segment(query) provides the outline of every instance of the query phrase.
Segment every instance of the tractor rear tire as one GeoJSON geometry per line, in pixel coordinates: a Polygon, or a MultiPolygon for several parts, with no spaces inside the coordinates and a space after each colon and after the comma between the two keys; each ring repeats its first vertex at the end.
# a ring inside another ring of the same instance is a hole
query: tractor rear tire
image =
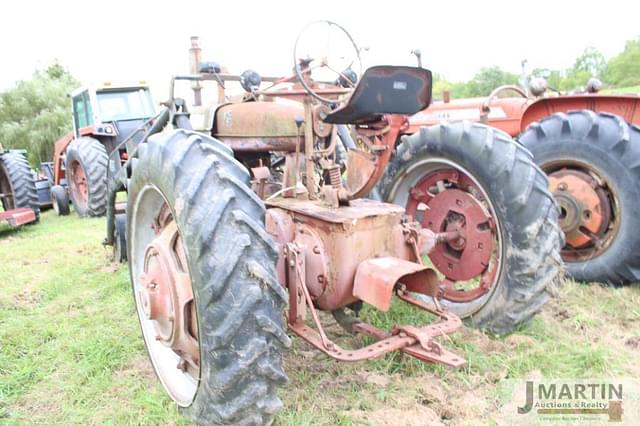
{"type": "Polygon", "coordinates": [[[26,157],[21,153],[13,151],[4,152],[0,157],[0,192],[7,195],[1,199],[4,210],[8,210],[18,208],[29,208],[33,209],[37,217],[39,217],[38,197],[32,170],[26,157]]]}
{"type": "Polygon", "coordinates": [[[59,185],[54,185],[51,189],[51,196],[52,204],[53,208],[57,215],[61,216],[65,216],[69,215],[70,211],[69,204],[69,199],[68,194],[65,188],[59,185]]]}
{"type": "Polygon", "coordinates": [[[156,372],[169,394],[185,413],[200,424],[262,425],[271,423],[282,404],[276,393],[277,388],[288,381],[282,367],[282,351],[291,344],[283,325],[283,311],[287,298],[285,291],[276,278],[277,253],[274,242],[265,230],[265,205],[250,189],[250,174],[233,156],[229,148],[211,137],[184,130],[155,135],[140,147],[140,158],[135,168],[129,189],[127,213],[129,267],[141,325],[147,348],[156,372]],[[146,247],[155,235],[148,222],[154,222],[155,211],[168,207],[181,239],[193,293],[198,329],[197,337],[200,355],[199,377],[193,377],[194,386],[185,395],[171,393],[184,377],[169,382],[176,368],[174,363],[162,371],[162,350],[149,329],[138,295],[146,247]]]}
{"type": "MultiPolygon", "coordinates": [[[[599,212],[610,211],[610,219],[604,222],[602,232],[591,236],[596,242],[571,246],[571,234],[567,234],[567,243],[562,253],[569,275],[578,281],[610,283],[617,285],[640,281],[640,238],[637,233],[640,227],[640,127],[631,125],[615,115],[584,110],[565,113],[557,113],[529,126],[527,130],[519,137],[519,141],[532,152],[536,163],[551,177],[570,171],[577,172],[602,194],[596,205],[599,212]]],[[[561,198],[571,194],[562,186],[554,195],[561,198]]],[[[584,229],[581,222],[580,227],[564,225],[565,230],[584,229]]],[[[583,196],[577,198],[581,209],[587,199],[583,196]]],[[[590,211],[587,206],[584,214],[590,211]]]]}
{"type": "Polygon", "coordinates": [[[108,155],[105,147],[99,140],[89,137],[80,137],[72,142],[66,150],[66,171],[69,194],[75,210],[80,217],[95,217],[102,216],[106,213],[107,201],[107,173],[108,155]]]}
{"type": "MultiPolygon", "coordinates": [[[[491,212],[494,231],[492,249],[499,260],[493,270],[492,285],[475,299],[442,300],[443,304],[471,325],[499,334],[509,333],[518,325],[527,321],[542,309],[559,284],[561,268],[560,249],[563,244],[563,237],[558,224],[558,208],[547,188],[547,178],[533,162],[531,154],[516,143],[505,133],[485,125],[460,122],[421,129],[418,133],[403,138],[378,187],[383,200],[408,207],[413,197],[424,197],[424,192],[412,192],[432,176],[455,176],[438,182],[437,188],[429,186],[437,194],[455,189],[452,207],[439,205],[438,198],[429,198],[435,203],[426,209],[423,218],[440,209],[456,220],[455,205],[461,205],[460,190],[454,185],[457,179],[476,182],[467,186],[470,190],[464,197],[473,197],[487,206],[485,211],[491,212]]],[[[447,277],[447,266],[438,268],[431,251],[431,259],[437,269],[447,277]]],[[[484,246],[474,242],[479,246],[469,248],[472,254],[484,246]]],[[[424,219],[423,227],[432,225],[431,219],[424,219]]],[[[437,250],[449,250],[449,246],[437,246],[437,250]]],[[[460,293],[471,295],[464,289],[460,289],[460,293]]],[[[419,214],[416,209],[416,219],[420,221],[419,214]]],[[[446,229],[435,229],[436,233],[446,229]]],[[[461,263],[460,268],[469,267],[461,263]]]]}

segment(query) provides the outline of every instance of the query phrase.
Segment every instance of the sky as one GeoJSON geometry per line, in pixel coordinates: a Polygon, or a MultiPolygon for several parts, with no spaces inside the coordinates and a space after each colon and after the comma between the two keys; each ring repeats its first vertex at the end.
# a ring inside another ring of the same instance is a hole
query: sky
{"type": "Polygon", "coordinates": [[[22,0],[3,4],[0,31],[0,91],[12,87],[16,80],[29,78],[34,70],[57,60],[85,85],[97,84],[103,81],[148,80],[155,91],[156,100],[164,100],[170,75],[188,71],[189,36],[200,35],[204,59],[216,61],[235,73],[251,68],[263,75],[287,75],[293,66],[293,45],[300,30],[309,22],[323,19],[335,21],[347,29],[359,46],[366,46],[370,49],[363,53],[363,66],[379,64],[400,64],[413,65],[417,62],[410,52],[418,47],[422,53],[424,66],[454,81],[470,79],[481,67],[497,65],[506,70],[520,74],[520,61],[526,58],[530,68],[543,67],[557,69],[567,69],[586,46],[594,46],[608,58],[623,50],[625,40],[640,36],[637,20],[640,15],[640,1],[511,1],[486,0],[478,1],[346,1],[325,0],[320,2],[290,1],[173,1],[120,0],[48,1],[22,0]]]}

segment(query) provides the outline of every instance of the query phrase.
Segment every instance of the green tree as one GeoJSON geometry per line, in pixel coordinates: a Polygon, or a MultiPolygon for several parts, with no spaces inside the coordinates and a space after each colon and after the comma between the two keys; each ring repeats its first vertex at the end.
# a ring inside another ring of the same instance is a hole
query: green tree
{"type": "Polygon", "coordinates": [[[554,89],[559,90],[562,85],[563,77],[561,72],[557,70],[553,70],[546,68],[537,68],[531,71],[531,77],[538,77],[543,78],[548,82],[548,87],[554,89]]]}
{"type": "Polygon", "coordinates": [[[0,94],[0,141],[5,148],[27,149],[31,163],[36,165],[43,161],[51,161],[54,142],[64,134],[71,130],[71,109],[68,93],[79,85],[78,81],[59,63],[54,63],[45,69],[35,71],[31,79],[18,81],[14,87],[0,94]]]}
{"type": "Polygon", "coordinates": [[[606,67],[606,61],[604,55],[596,49],[592,47],[587,47],[579,57],[575,61],[573,67],[568,71],[573,72],[581,72],[581,71],[590,73],[593,77],[599,77],[606,67]]]}
{"type": "Polygon", "coordinates": [[[640,38],[634,40],[630,40],[626,42],[623,52],[614,57],[608,62],[603,78],[605,82],[614,87],[626,87],[640,84],[640,38]]]}
{"type": "Polygon", "coordinates": [[[503,85],[517,85],[519,77],[515,74],[507,72],[494,65],[493,67],[481,68],[480,70],[467,85],[466,90],[466,96],[474,97],[481,96],[488,96],[496,87],[503,85]]]}
{"type": "Polygon", "coordinates": [[[579,89],[585,86],[591,77],[601,78],[606,68],[606,61],[602,53],[592,47],[587,47],[579,57],[575,61],[572,67],[566,71],[566,74],[560,83],[559,87],[561,90],[568,91],[579,89]]]}

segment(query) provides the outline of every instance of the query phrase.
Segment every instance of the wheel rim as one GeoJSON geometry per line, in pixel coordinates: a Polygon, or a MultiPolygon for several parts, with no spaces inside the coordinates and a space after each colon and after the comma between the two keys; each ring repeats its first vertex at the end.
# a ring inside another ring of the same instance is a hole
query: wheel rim
{"type": "Polygon", "coordinates": [[[605,251],[615,239],[620,227],[619,203],[617,195],[613,188],[597,169],[590,165],[572,160],[544,163],[541,168],[549,175],[549,189],[553,194],[560,208],[559,222],[564,233],[566,242],[561,252],[563,260],[567,262],[579,262],[597,257],[605,251]]]}
{"type": "Polygon", "coordinates": [[[455,163],[445,159],[432,158],[413,164],[393,186],[389,198],[392,203],[406,206],[406,212],[423,226],[437,233],[444,232],[456,232],[459,238],[437,245],[429,255],[431,262],[442,276],[442,297],[448,305],[455,307],[458,314],[465,317],[473,314],[481,309],[495,290],[499,282],[502,259],[502,232],[493,206],[485,190],[469,172],[455,163]]]}
{"type": "Polygon", "coordinates": [[[73,200],[75,204],[82,208],[86,208],[89,196],[88,184],[86,174],[84,168],[80,162],[76,160],[73,160],[69,169],[71,173],[69,184],[73,200]]]}
{"type": "Polygon", "coordinates": [[[141,191],[133,207],[131,223],[131,273],[136,306],[145,342],[155,370],[164,387],[175,402],[181,406],[191,405],[197,391],[200,374],[200,357],[199,336],[195,303],[183,240],[166,199],[156,187],[148,186],[141,191]]]}

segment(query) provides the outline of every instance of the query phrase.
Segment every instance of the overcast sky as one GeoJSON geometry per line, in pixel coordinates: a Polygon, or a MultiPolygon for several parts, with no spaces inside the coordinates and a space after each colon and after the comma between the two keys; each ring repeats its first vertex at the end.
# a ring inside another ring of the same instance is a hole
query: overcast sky
{"type": "Polygon", "coordinates": [[[156,89],[156,99],[165,98],[166,83],[171,74],[188,71],[189,35],[201,36],[204,58],[217,61],[235,73],[251,68],[264,75],[285,75],[292,68],[292,46],[300,29],[311,20],[326,19],[335,21],[349,30],[358,45],[371,47],[362,59],[365,64],[416,64],[409,51],[420,48],[425,66],[453,81],[468,79],[482,66],[496,65],[519,74],[521,60],[527,57],[530,67],[567,68],[586,46],[593,46],[610,58],[623,49],[625,40],[640,36],[640,1],[584,1],[580,2],[539,0],[522,2],[490,0],[474,1],[321,1],[317,2],[293,1],[176,1],[172,2],[123,0],[70,2],[21,0],[17,2],[3,2],[0,29],[0,90],[11,87],[16,80],[28,78],[36,67],[44,67],[56,58],[86,85],[106,80],[149,80],[156,89]]]}

